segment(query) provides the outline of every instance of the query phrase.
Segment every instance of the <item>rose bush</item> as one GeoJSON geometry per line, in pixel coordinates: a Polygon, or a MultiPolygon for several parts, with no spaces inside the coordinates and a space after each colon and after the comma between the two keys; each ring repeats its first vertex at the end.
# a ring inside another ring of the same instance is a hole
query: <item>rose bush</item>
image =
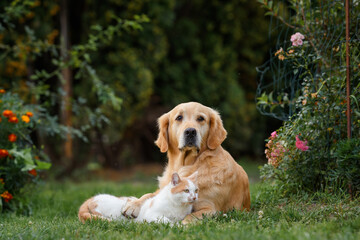
{"type": "MultiPolygon", "coordinates": [[[[360,83],[356,82],[351,94],[352,124],[352,140],[346,140],[347,132],[345,77],[345,71],[336,71],[319,74],[313,72],[309,66],[318,63],[321,59],[314,54],[305,54],[305,48],[309,47],[308,41],[298,43],[305,38],[295,37],[296,34],[291,37],[292,46],[285,50],[281,49],[276,53],[279,61],[291,61],[294,72],[301,68],[303,72],[302,76],[302,87],[301,92],[296,100],[296,107],[298,111],[290,120],[285,122],[281,128],[271,134],[267,141],[265,153],[269,162],[261,170],[262,179],[275,179],[285,192],[297,192],[301,190],[312,192],[320,190],[333,191],[350,191],[353,195],[360,192],[359,174],[360,170],[360,148],[359,144],[360,132],[360,106],[358,100],[360,96],[360,83]]],[[[355,78],[359,77],[359,69],[354,69],[355,78]]],[[[359,59],[356,65],[360,66],[359,59]]]]}
{"type": "Polygon", "coordinates": [[[25,195],[26,192],[29,188],[29,184],[38,182],[39,177],[38,172],[49,169],[51,165],[48,161],[45,154],[33,144],[30,135],[39,125],[41,121],[40,109],[38,105],[26,105],[16,94],[12,94],[0,88],[0,179],[0,212],[7,210],[14,210],[26,213],[29,209],[25,195]]]}

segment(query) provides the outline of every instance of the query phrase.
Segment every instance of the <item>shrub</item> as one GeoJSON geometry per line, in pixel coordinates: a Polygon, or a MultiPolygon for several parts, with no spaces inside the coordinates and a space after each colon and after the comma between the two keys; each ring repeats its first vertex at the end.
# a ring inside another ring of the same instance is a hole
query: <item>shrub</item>
{"type": "MultiPolygon", "coordinates": [[[[359,191],[354,172],[358,171],[358,163],[355,156],[360,151],[356,142],[339,142],[346,137],[346,129],[347,121],[345,116],[346,108],[345,80],[341,72],[336,75],[323,74],[316,80],[310,71],[303,73],[304,78],[302,85],[301,94],[296,100],[297,113],[279,129],[270,136],[266,145],[266,156],[269,162],[262,170],[262,179],[274,178],[282,183],[286,191],[295,192],[299,190],[315,191],[327,189],[336,190],[334,188],[347,189],[347,184],[352,184],[354,191],[359,191]],[[353,146],[353,149],[348,146],[353,146]]],[[[296,56],[292,56],[288,51],[283,54],[284,58],[294,61],[295,67],[306,69],[310,55],[302,56],[303,49],[290,47],[296,56]]],[[[352,91],[352,102],[351,107],[356,113],[360,110],[357,100],[360,93],[360,83],[352,91]]],[[[359,138],[360,126],[359,115],[354,114],[352,124],[353,138],[359,138]]],[[[308,45],[305,41],[303,48],[308,45]]]]}
{"type": "Polygon", "coordinates": [[[4,89],[0,89],[0,177],[0,213],[5,210],[12,210],[21,211],[25,214],[29,209],[28,204],[24,204],[27,200],[24,194],[28,188],[30,183],[36,183],[39,179],[39,172],[50,168],[51,164],[48,163],[46,155],[39,149],[35,147],[29,135],[38,127],[41,122],[39,108],[37,105],[26,105],[16,94],[6,93],[4,89]]]}
{"type": "MultiPolygon", "coordinates": [[[[356,194],[360,192],[358,180],[359,165],[360,109],[359,103],[360,95],[359,69],[360,65],[359,52],[360,43],[355,36],[356,29],[351,28],[352,40],[350,44],[351,68],[352,73],[351,77],[352,83],[350,100],[352,140],[347,140],[347,104],[346,93],[345,36],[340,32],[344,19],[344,12],[342,3],[337,1],[324,5],[306,1],[300,2],[294,1],[289,3],[295,11],[290,19],[291,26],[298,31],[293,34],[275,54],[276,59],[279,63],[283,63],[283,72],[294,79],[288,88],[284,87],[282,92],[273,92],[268,95],[263,92],[258,102],[262,109],[270,109],[270,112],[276,109],[294,106],[295,112],[288,121],[284,122],[283,126],[271,135],[267,141],[265,154],[269,162],[261,170],[262,179],[275,179],[285,192],[313,191],[348,191],[350,186],[351,193],[356,194]],[[334,25],[323,32],[319,30],[325,24],[334,25]],[[339,35],[337,39],[328,38],[329,33],[339,35]],[[328,12],[323,16],[318,14],[320,12],[328,12]],[[291,98],[288,92],[292,91],[291,98]],[[322,45],[326,42],[326,48],[322,45]],[[330,11],[325,11],[326,7],[330,11]]],[[[270,1],[262,1],[269,14],[275,15],[274,8],[269,5],[270,1]]],[[[359,9],[360,5],[354,5],[354,10],[359,9]]],[[[280,86],[285,82],[279,82],[280,86]]],[[[282,22],[286,21],[281,17],[282,22]]]]}

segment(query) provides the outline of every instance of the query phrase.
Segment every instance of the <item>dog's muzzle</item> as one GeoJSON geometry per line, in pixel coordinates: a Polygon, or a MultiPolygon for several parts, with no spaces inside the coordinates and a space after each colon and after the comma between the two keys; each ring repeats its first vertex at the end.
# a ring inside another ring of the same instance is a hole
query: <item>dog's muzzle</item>
{"type": "Polygon", "coordinates": [[[185,146],[188,147],[198,147],[197,144],[197,133],[196,129],[192,128],[187,128],[184,133],[185,142],[185,146]]]}

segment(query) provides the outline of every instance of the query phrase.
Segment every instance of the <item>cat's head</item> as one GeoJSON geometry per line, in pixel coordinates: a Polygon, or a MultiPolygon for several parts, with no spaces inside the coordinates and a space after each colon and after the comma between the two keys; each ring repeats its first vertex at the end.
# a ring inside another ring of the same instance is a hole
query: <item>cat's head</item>
{"type": "Polygon", "coordinates": [[[197,177],[198,173],[197,171],[188,177],[180,179],[180,177],[176,172],[172,174],[171,187],[171,192],[175,201],[182,204],[193,204],[198,198],[198,194],[197,177]]]}

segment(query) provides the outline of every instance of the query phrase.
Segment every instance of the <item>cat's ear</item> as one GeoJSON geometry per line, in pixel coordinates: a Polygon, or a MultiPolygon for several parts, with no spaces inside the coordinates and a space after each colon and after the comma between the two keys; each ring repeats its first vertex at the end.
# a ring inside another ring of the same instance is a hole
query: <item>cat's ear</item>
{"type": "Polygon", "coordinates": [[[174,186],[178,185],[181,180],[178,174],[178,172],[177,174],[176,172],[172,174],[172,178],[171,182],[173,186],[174,186]]]}
{"type": "Polygon", "coordinates": [[[198,175],[198,171],[195,171],[193,174],[188,177],[188,179],[195,183],[197,182],[198,175]]]}

